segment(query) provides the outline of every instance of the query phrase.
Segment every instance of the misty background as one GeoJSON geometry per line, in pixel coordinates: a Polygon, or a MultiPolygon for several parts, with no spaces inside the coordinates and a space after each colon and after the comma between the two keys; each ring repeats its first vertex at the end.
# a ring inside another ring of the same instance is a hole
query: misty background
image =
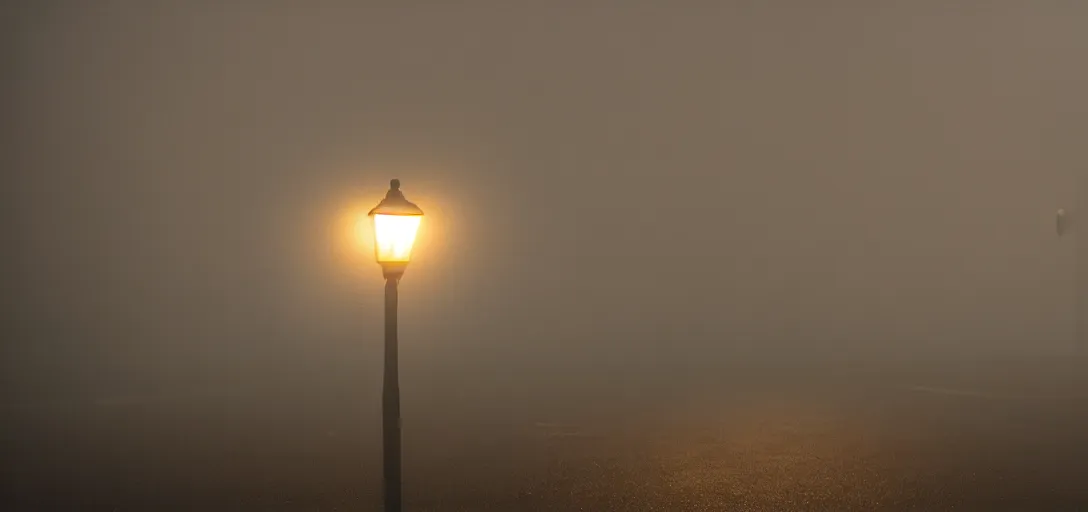
{"type": "Polygon", "coordinates": [[[461,396],[450,411],[501,410],[534,392],[565,396],[578,383],[643,382],[738,362],[921,359],[1072,354],[1078,319],[1075,237],[1055,234],[1055,210],[1075,208],[1084,155],[1088,4],[1073,1],[883,2],[845,1],[706,2],[607,1],[515,5],[502,2],[83,2],[58,0],[4,4],[4,287],[3,386],[17,426],[61,433],[91,416],[30,413],[36,403],[135,403],[170,396],[235,396],[265,418],[319,415],[377,421],[381,365],[381,275],[368,240],[354,240],[356,219],[382,197],[392,177],[427,214],[411,267],[401,284],[401,359],[406,421],[434,396],[461,396]]]}

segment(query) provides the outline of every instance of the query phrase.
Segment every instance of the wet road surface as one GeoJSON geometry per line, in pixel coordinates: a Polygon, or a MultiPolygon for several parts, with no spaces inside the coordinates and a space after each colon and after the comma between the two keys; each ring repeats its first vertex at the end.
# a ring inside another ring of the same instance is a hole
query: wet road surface
{"type": "MultiPolygon", "coordinates": [[[[666,386],[649,377],[638,384],[588,386],[574,379],[533,395],[522,389],[452,389],[405,396],[404,492],[407,511],[547,511],[914,510],[1043,511],[1088,510],[1088,425],[1083,380],[1067,370],[1037,369],[1028,377],[1012,378],[1008,370],[962,371],[862,370],[729,372],[689,375],[666,386]]],[[[357,412],[309,414],[286,407],[277,419],[262,413],[260,428],[245,422],[245,395],[212,410],[207,402],[95,406],[93,415],[68,412],[81,420],[80,427],[57,425],[56,432],[29,443],[9,434],[7,448],[23,465],[5,467],[9,510],[298,510],[380,510],[380,440],[377,421],[354,423],[357,412]]]]}

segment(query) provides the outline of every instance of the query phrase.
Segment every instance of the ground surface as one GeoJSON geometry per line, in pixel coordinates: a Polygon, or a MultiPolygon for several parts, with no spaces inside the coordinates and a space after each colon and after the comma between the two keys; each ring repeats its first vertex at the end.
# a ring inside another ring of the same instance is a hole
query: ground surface
{"type": "MultiPolygon", "coordinates": [[[[448,388],[405,400],[405,502],[409,511],[541,511],[914,510],[1043,511],[1088,510],[1088,426],[1084,388],[1075,364],[1035,365],[761,368],[693,372],[670,379],[652,375],[591,385],[572,377],[548,390],[448,388]],[[436,410],[457,410],[459,414],[423,413],[436,410]]],[[[337,407],[295,411],[286,406],[278,419],[264,414],[259,432],[241,420],[245,394],[216,411],[204,403],[96,405],[93,414],[68,411],[79,424],[57,425],[52,437],[8,435],[6,448],[21,467],[5,467],[7,510],[265,510],[270,511],[379,510],[379,440],[374,420],[353,425],[354,412],[336,415],[337,407]]]]}

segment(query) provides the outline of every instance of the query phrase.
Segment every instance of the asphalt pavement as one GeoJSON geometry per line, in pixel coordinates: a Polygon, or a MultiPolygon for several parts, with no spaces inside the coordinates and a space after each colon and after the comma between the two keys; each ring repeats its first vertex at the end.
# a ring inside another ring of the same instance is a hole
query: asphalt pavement
{"type": "MultiPolygon", "coordinates": [[[[635,373],[625,378],[569,375],[546,388],[453,385],[425,393],[408,387],[404,405],[404,497],[409,511],[689,511],[880,510],[1065,511],[1088,510],[1088,401],[1079,364],[1068,362],[812,367],[753,367],[694,372],[635,373]]],[[[240,511],[380,510],[380,441],[377,418],[345,397],[331,397],[323,407],[286,401],[277,408],[261,407],[243,392],[218,403],[206,398],[155,402],[117,401],[61,407],[71,422],[53,414],[50,432],[7,434],[9,461],[5,466],[5,510],[240,511]]]]}

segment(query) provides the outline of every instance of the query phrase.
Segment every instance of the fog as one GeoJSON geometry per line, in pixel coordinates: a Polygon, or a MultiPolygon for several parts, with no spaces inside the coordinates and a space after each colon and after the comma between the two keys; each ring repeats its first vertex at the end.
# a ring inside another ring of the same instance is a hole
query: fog
{"type": "MultiPolygon", "coordinates": [[[[428,214],[401,290],[400,335],[405,424],[432,425],[457,417],[502,418],[536,406],[598,408],[697,373],[779,364],[941,362],[1069,356],[1084,338],[1086,254],[1075,250],[1077,235],[1054,230],[1057,209],[1075,210],[1083,180],[1088,5],[1070,1],[903,2],[807,1],[672,3],[643,0],[513,5],[502,2],[175,2],[55,0],[4,6],[4,288],[3,380],[11,428],[101,448],[126,424],[159,444],[183,431],[214,446],[258,423],[272,444],[292,438],[287,423],[307,417],[363,432],[377,424],[381,374],[382,278],[359,218],[383,196],[391,177],[428,214]],[[102,410],[155,402],[169,412],[154,424],[105,421],[102,410]]],[[[156,459],[155,449],[134,448],[116,460],[156,459]]],[[[60,464],[29,456],[43,476],[60,464]]],[[[349,450],[377,443],[362,435],[349,450]]]]}

